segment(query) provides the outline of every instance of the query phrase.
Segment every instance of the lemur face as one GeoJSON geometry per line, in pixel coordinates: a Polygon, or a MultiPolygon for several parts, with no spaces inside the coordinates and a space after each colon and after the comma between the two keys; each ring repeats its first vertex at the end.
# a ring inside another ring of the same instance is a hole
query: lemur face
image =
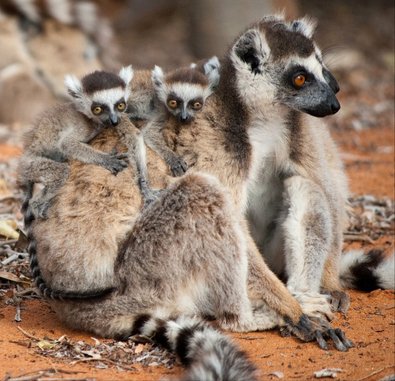
{"type": "Polygon", "coordinates": [[[118,75],[102,71],[96,71],[83,77],[80,82],[75,76],[67,76],[65,82],[69,92],[78,110],[95,122],[106,127],[118,125],[121,114],[126,111],[126,103],[130,93],[129,84],[133,76],[133,72],[131,66],[122,68],[118,75]]]}
{"type": "Polygon", "coordinates": [[[219,81],[219,64],[218,59],[213,57],[207,63],[204,67],[202,72],[193,66],[188,68],[179,69],[169,73],[165,76],[161,68],[156,66],[152,73],[152,79],[156,93],[159,99],[165,106],[167,111],[181,123],[187,124],[193,120],[198,112],[202,110],[205,102],[219,81]]]}
{"type": "Polygon", "coordinates": [[[90,108],[90,118],[101,124],[105,125],[107,127],[112,126],[116,126],[119,122],[120,115],[126,110],[125,88],[120,87],[110,89],[98,91],[94,93],[89,97],[91,101],[90,108]]]}
{"type": "Polygon", "coordinates": [[[168,111],[173,115],[182,123],[190,123],[195,117],[196,112],[199,112],[203,107],[206,97],[206,88],[196,85],[185,83],[176,83],[168,87],[169,92],[165,104],[168,111]]]}
{"type": "Polygon", "coordinates": [[[232,47],[231,58],[236,70],[236,79],[239,90],[253,108],[266,104],[281,104],[302,112],[318,117],[334,114],[341,108],[335,94],[339,91],[339,87],[334,77],[323,63],[321,52],[312,39],[315,26],[311,21],[305,18],[288,23],[280,17],[267,17],[243,34],[232,47]]]}

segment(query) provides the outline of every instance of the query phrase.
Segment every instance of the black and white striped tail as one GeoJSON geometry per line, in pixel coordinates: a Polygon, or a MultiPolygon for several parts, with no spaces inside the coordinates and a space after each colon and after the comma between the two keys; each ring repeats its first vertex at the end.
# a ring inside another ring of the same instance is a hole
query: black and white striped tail
{"type": "Polygon", "coordinates": [[[26,187],[25,192],[25,198],[23,202],[21,210],[24,216],[24,224],[29,247],[27,248],[30,258],[30,267],[34,283],[40,292],[42,296],[52,299],[67,300],[80,300],[104,297],[111,293],[115,288],[96,289],[87,291],[64,291],[51,289],[46,284],[42,276],[37,257],[37,246],[35,238],[32,231],[32,224],[35,219],[35,217],[30,207],[30,203],[33,193],[33,184],[29,183],[26,187]]]}
{"type": "Polygon", "coordinates": [[[372,291],[376,289],[395,289],[395,263],[394,259],[395,255],[387,256],[380,250],[374,249],[366,253],[359,251],[352,251],[342,255],[340,269],[340,278],[343,286],[347,288],[352,288],[364,291],[372,291]]]}
{"type": "Polygon", "coordinates": [[[221,333],[203,321],[186,317],[168,321],[151,317],[150,315],[141,315],[135,320],[131,335],[140,334],[151,338],[158,344],[176,354],[182,363],[188,369],[179,381],[257,381],[256,369],[254,365],[249,361],[245,353],[234,344],[231,339],[221,333]]]}

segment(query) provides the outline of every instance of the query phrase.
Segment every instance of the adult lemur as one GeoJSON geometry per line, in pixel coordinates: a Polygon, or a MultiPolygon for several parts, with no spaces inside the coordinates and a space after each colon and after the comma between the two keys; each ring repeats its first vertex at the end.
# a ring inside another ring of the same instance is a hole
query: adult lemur
{"type": "MultiPolygon", "coordinates": [[[[122,337],[141,332],[177,351],[191,368],[187,380],[206,379],[251,380],[253,376],[248,363],[222,336],[189,320],[190,315],[214,316],[221,327],[241,331],[270,328],[278,325],[285,326],[303,340],[317,339],[322,348],[327,346],[324,337],[330,337],[338,349],[347,350],[351,345],[341,330],[331,328],[325,319],[314,317],[317,313],[329,313],[329,306],[319,297],[300,304],[276,276],[268,269],[248,231],[244,217],[247,205],[248,187],[259,172],[261,161],[257,151],[257,130],[265,131],[265,108],[261,106],[261,90],[273,95],[287,79],[292,81],[294,72],[279,78],[275,71],[281,57],[292,55],[299,65],[323,67],[309,35],[309,24],[304,20],[289,24],[280,18],[268,17],[251,27],[236,40],[221,63],[220,80],[216,92],[207,100],[204,108],[186,128],[180,128],[177,134],[176,153],[187,158],[192,154],[196,162],[190,173],[177,180],[162,193],[160,198],[138,214],[142,198],[132,180],[132,167],[115,176],[77,162],[72,164],[69,178],[49,211],[48,219],[33,221],[33,237],[36,241],[38,261],[44,276],[53,288],[84,291],[115,286],[114,292],[103,299],[93,298],[89,301],[50,301],[53,307],[63,321],[69,325],[105,336],[122,337]]],[[[337,108],[337,102],[333,91],[323,77],[314,78],[318,82],[304,98],[300,92],[300,107],[322,113],[337,108]]],[[[153,187],[162,188],[168,184],[167,167],[153,152],[148,150],[148,170],[153,187]]],[[[96,148],[109,152],[119,143],[116,134],[105,130],[92,144],[96,148]]]]}

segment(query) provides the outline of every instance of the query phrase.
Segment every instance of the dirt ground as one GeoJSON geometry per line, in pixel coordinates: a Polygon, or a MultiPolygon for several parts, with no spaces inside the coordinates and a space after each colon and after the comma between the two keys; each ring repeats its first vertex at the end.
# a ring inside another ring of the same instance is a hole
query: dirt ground
{"type": "MultiPolygon", "coordinates": [[[[394,361],[395,351],[395,315],[394,292],[378,290],[370,293],[351,292],[352,304],[347,316],[338,316],[333,324],[341,327],[355,344],[355,348],[344,354],[335,350],[322,351],[315,343],[302,343],[293,338],[282,338],[277,331],[260,333],[231,334],[258,367],[262,380],[274,380],[282,377],[286,380],[315,380],[314,372],[327,368],[340,369],[337,373],[338,380],[374,381],[395,373],[394,361]]],[[[64,335],[76,342],[80,340],[94,344],[94,340],[88,335],[68,329],[62,325],[44,301],[38,300],[30,300],[22,302],[21,315],[22,321],[18,323],[14,320],[16,312],[15,306],[0,302],[0,375],[6,379],[10,376],[23,381],[31,378],[16,378],[21,375],[32,374],[37,376],[37,372],[46,370],[47,377],[40,378],[50,380],[62,378],[69,380],[157,380],[164,376],[176,375],[181,372],[180,367],[169,369],[162,366],[146,366],[132,365],[133,370],[118,369],[114,363],[91,360],[77,363],[40,355],[41,350],[37,345],[38,340],[26,336],[30,335],[40,340],[45,338],[56,339],[64,335]]],[[[394,143],[393,128],[358,132],[347,130],[342,132],[334,131],[343,152],[352,192],[356,194],[368,194],[393,198],[394,168],[393,151],[378,149],[367,152],[366,147],[384,147],[394,143]],[[359,144],[351,143],[357,139],[359,144]]],[[[385,248],[389,255],[395,249],[393,236],[382,236],[374,245],[368,244],[363,247],[367,249],[372,246],[385,248]]],[[[6,160],[5,156],[15,155],[18,151],[9,146],[9,150],[2,149],[0,160],[6,160]]],[[[362,246],[353,242],[352,247],[362,246]]]]}

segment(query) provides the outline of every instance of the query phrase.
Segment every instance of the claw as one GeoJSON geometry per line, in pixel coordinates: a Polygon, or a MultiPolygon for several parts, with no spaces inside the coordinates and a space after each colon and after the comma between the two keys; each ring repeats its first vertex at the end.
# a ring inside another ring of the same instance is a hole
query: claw
{"type": "Polygon", "coordinates": [[[290,337],[291,335],[291,331],[286,327],[281,327],[280,330],[280,335],[283,337],[290,337]]]}
{"type": "Polygon", "coordinates": [[[119,153],[115,155],[117,157],[115,158],[122,159],[126,159],[128,158],[128,154],[126,153],[119,153]]]}
{"type": "Polygon", "coordinates": [[[317,330],[316,332],[315,330],[315,337],[318,344],[320,348],[324,350],[328,350],[328,346],[321,332],[317,330]]]}
{"type": "Polygon", "coordinates": [[[337,350],[344,352],[348,350],[348,349],[342,342],[337,335],[334,329],[329,329],[327,332],[328,336],[332,339],[337,350]]]}
{"type": "Polygon", "coordinates": [[[337,350],[342,351],[346,351],[353,346],[352,341],[348,340],[342,330],[338,328],[334,329],[330,325],[324,318],[310,317],[303,314],[297,324],[292,323],[289,319],[285,319],[286,326],[281,329],[280,332],[282,336],[287,336],[291,333],[300,339],[307,342],[309,341],[316,340],[320,348],[324,350],[328,350],[328,346],[327,339],[331,339],[333,342],[337,350]]]}
{"type": "Polygon", "coordinates": [[[179,157],[170,163],[170,168],[173,176],[177,177],[180,176],[184,175],[188,169],[188,164],[180,157],[179,157]]]}
{"type": "Polygon", "coordinates": [[[336,291],[331,291],[326,293],[330,295],[331,307],[332,311],[337,311],[346,314],[349,308],[350,304],[350,298],[348,294],[346,292],[342,291],[338,291],[334,290],[336,291]]]}
{"type": "Polygon", "coordinates": [[[337,328],[336,327],[335,331],[337,335],[344,344],[348,349],[354,347],[354,343],[351,340],[347,339],[344,333],[341,329],[337,328]]]}
{"type": "Polygon", "coordinates": [[[300,319],[298,323],[296,324],[292,323],[292,322],[289,318],[285,318],[285,323],[286,321],[288,331],[293,334],[300,339],[304,341],[311,341],[314,339],[312,326],[310,321],[307,315],[303,314],[302,314],[300,319]]]}

